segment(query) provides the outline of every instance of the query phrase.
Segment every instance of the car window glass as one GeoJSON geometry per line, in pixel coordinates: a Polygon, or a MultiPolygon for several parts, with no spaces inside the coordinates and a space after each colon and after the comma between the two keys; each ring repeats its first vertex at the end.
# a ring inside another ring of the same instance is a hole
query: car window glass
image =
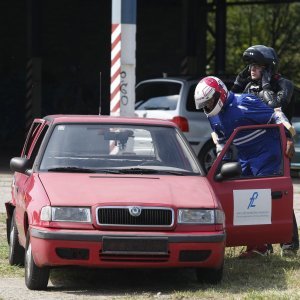
{"type": "Polygon", "coordinates": [[[169,82],[150,82],[141,84],[137,86],[136,91],[136,99],[135,110],[175,110],[177,106],[178,101],[181,88],[181,84],[174,82],[169,82]]]}
{"type": "Polygon", "coordinates": [[[22,156],[24,157],[28,157],[30,149],[34,140],[35,139],[38,132],[41,127],[42,123],[40,122],[34,122],[31,127],[28,133],[25,145],[24,147],[22,156]]]}
{"type": "Polygon", "coordinates": [[[33,145],[33,148],[31,148],[30,156],[29,157],[32,162],[33,163],[37,155],[42,142],[46,133],[48,129],[48,125],[45,125],[42,129],[38,136],[33,145]]]}
{"type": "Polygon", "coordinates": [[[221,163],[219,167],[218,174],[225,164],[229,162],[238,162],[241,168],[241,174],[236,177],[242,178],[261,177],[279,176],[283,174],[283,158],[280,134],[279,128],[265,128],[241,130],[235,137],[224,155],[221,163]]]}
{"type": "Polygon", "coordinates": [[[176,128],[172,127],[122,125],[86,124],[62,124],[56,126],[53,131],[50,138],[41,162],[40,169],[45,170],[62,167],[90,168],[96,171],[101,171],[101,169],[114,168],[144,167],[146,166],[159,170],[168,170],[190,172],[199,174],[200,170],[196,159],[191,152],[176,128]]]}
{"type": "Polygon", "coordinates": [[[189,91],[187,99],[186,107],[187,111],[196,112],[201,112],[199,111],[203,112],[203,109],[199,110],[196,109],[195,105],[194,94],[197,83],[196,83],[192,85],[191,84],[189,91]]]}

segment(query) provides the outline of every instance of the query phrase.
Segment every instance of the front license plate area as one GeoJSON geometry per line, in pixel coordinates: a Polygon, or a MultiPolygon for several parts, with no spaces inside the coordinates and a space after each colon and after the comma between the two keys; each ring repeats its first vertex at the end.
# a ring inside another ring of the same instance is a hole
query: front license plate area
{"type": "Polygon", "coordinates": [[[142,237],[112,237],[104,236],[102,240],[102,254],[133,255],[168,255],[168,239],[163,237],[150,237],[146,238],[142,237]]]}

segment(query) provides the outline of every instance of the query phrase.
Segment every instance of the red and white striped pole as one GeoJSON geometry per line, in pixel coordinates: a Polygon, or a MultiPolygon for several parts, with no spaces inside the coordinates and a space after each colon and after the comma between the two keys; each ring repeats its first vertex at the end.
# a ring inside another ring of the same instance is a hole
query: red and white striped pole
{"type": "Polygon", "coordinates": [[[135,92],[135,71],[136,59],[135,55],[136,45],[136,0],[112,0],[112,21],[111,44],[111,73],[110,96],[110,114],[116,116],[120,115],[125,116],[134,116],[135,92]]]}
{"type": "Polygon", "coordinates": [[[120,96],[121,74],[121,24],[112,24],[111,43],[111,74],[110,97],[111,95],[110,102],[110,109],[111,115],[120,115],[120,96]]]}

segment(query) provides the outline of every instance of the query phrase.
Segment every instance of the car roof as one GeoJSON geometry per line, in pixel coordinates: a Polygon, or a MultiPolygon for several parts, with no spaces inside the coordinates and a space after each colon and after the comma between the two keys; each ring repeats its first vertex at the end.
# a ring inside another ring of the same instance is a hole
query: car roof
{"type": "Polygon", "coordinates": [[[172,80],[183,82],[191,81],[195,81],[199,80],[204,76],[200,77],[202,76],[195,77],[197,76],[171,76],[169,77],[159,77],[151,78],[140,81],[140,82],[151,81],[174,81],[172,80]]]}
{"type": "Polygon", "coordinates": [[[151,78],[144,80],[143,80],[139,82],[152,81],[171,81],[173,80],[183,82],[187,82],[194,81],[196,82],[200,80],[206,76],[215,76],[219,78],[224,82],[226,83],[228,82],[233,83],[235,79],[236,76],[232,75],[227,75],[223,74],[221,75],[188,75],[168,76],[151,78]]]}
{"type": "Polygon", "coordinates": [[[51,123],[108,123],[130,124],[149,125],[157,125],[177,127],[175,126],[177,125],[170,121],[166,120],[150,118],[126,117],[121,116],[93,115],[71,115],[61,114],[59,115],[49,115],[44,117],[43,119],[51,123]]]}

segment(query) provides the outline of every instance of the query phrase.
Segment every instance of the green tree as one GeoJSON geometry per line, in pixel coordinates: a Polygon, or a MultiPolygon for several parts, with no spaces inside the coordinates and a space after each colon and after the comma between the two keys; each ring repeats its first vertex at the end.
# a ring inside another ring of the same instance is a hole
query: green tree
{"type": "Polygon", "coordinates": [[[300,86],[300,55],[299,51],[300,47],[300,3],[264,5],[230,5],[233,1],[229,0],[227,10],[227,24],[226,73],[233,74],[237,74],[244,65],[242,55],[245,49],[252,45],[261,44],[273,47],[276,51],[280,59],[279,72],[286,77],[294,81],[296,85],[300,86]]]}

